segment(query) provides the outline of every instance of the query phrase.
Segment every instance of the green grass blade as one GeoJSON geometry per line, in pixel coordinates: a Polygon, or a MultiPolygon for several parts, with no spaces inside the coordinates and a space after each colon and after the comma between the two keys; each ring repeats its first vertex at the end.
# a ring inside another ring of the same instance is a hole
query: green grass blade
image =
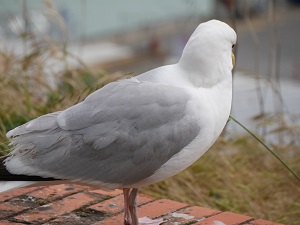
{"type": "Polygon", "coordinates": [[[300,182],[300,178],[299,177],[280,157],[268,146],[256,135],[247,128],[241,123],[233,117],[231,116],[229,116],[230,118],[231,119],[245,130],[260,143],[278,160],[296,179],[300,182]]]}

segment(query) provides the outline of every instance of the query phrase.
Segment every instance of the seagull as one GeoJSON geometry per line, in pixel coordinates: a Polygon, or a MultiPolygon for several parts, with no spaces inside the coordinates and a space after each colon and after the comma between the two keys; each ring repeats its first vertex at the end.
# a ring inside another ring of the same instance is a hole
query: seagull
{"type": "Polygon", "coordinates": [[[177,64],[163,66],[149,71],[134,77],[110,83],[91,94],[82,102],[64,110],[44,115],[28,122],[8,132],[6,137],[11,138],[11,153],[0,159],[0,192],[19,187],[48,182],[72,182],[92,185],[103,190],[123,189],[124,201],[124,225],[136,225],[144,223],[137,216],[136,198],[139,188],[161,181],[178,173],[192,164],[209,149],[221,133],[229,117],[232,99],[232,71],[235,61],[232,49],[236,42],[237,36],[234,30],[226,23],[216,20],[210,20],[199,25],[189,39],[177,64]]]}

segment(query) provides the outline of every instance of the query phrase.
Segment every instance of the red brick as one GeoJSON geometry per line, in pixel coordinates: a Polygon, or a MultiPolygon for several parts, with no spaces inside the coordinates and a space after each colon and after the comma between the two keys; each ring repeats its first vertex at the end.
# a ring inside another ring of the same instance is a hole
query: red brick
{"type": "Polygon", "coordinates": [[[252,219],[251,217],[243,215],[231,213],[232,212],[223,212],[221,213],[195,223],[195,225],[212,225],[214,221],[218,221],[222,222],[227,225],[234,225],[242,223],[252,219]]]}
{"type": "Polygon", "coordinates": [[[188,206],[187,204],[182,203],[166,199],[160,199],[162,200],[157,200],[141,206],[140,208],[139,206],[138,212],[139,218],[145,217],[146,216],[151,218],[155,218],[172,211],[175,211],[188,206]]]}
{"type": "MultiPolygon", "coordinates": [[[[124,211],[124,199],[123,195],[119,195],[117,196],[112,198],[94,205],[90,206],[89,208],[94,210],[103,212],[107,214],[116,214],[121,212],[124,211]]],[[[153,199],[144,195],[138,195],[137,199],[138,205],[140,205],[153,201],[153,199]]]]}
{"type": "Polygon", "coordinates": [[[40,198],[51,201],[64,197],[84,190],[79,186],[71,184],[58,184],[60,185],[55,185],[43,188],[32,192],[27,195],[38,198],[40,198]]]}
{"type": "Polygon", "coordinates": [[[0,219],[2,219],[9,216],[13,215],[22,211],[28,208],[29,207],[20,206],[7,202],[2,202],[4,203],[0,203],[0,219]]]}
{"type": "Polygon", "coordinates": [[[124,217],[123,214],[119,214],[119,215],[109,218],[99,222],[97,222],[91,225],[119,225],[123,224],[124,217]]]}
{"type": "Polygon", "coordinates": [[[250,224],[253,225],[284,225],[282,224],[273,222],[260,219],[252,221],[251,222],[250,224]]]}
{"type": "Polygon", "coordinates": [[[42,222],[50,219],[67,213],[77,209],[85,205],[90,203],[96,199],[90,195],[86,193],[79,193],[74,195],[70,196],[58,201],[45,205],[39,207],[35,209],[29,211],[24,214],[19,215],[14,218],[16,219],[28,222],[42,222]]]}
{"type": "Polygon", "coordinates": [[[94,193],[101,194],[101,195],[113,197],[124,193],[122,192],[124,191],[117,189],[109,191],[106,191],[99,189],[95,190],[91,190],[88,192],[94,193]]]}
{"type": "Polygon", "coordinates": [[[28,187],[30,188],[26,187],[28,188],[22,188],[9,191],[5,192],[0,194],[0,202],[3,201],[5,201],[11,198],[25,194],[30,192],[41,188],[42,187],[28,187]]]}
{"type": "Polygon", "coordinates": [[[212,216],[217,214],[220,213],[219,211],[207,208],[197,206],[193,206],[191,207],[185,208],[174,213],[170,213],[164,218],[168,221],[167,222],[163,224],[167,225],[169,224],[173,224],[176,222],[182,224],[192,221],[197,221],[206,217],[212,216]]]}
{"type": "Polygon", "coordinates": [[[16,223],[5,220],[1,220],[0,223],[0,225],[25,225],[21,223],[16,223]]]}
{"type": "Polygon", "coordinates": [[[66,225],[83,224],[91,224],[86,221],[90,218],[82,218],[73,213],[67,215],[65,215],[58,218],[49,222],[45,223],[42,224],[45,225],[59,225],[57,224],[66,225]]]}
{"type": "Polygon", "coordinates": [[[46,223],[43,223],[43,225],[59,224],[65,224],[63,225],[67,224],[66,220],[67,221],[70,219],[74,220],[73,221],[74,224],[76,220],[77,223],[78,216],[72,213],[70,214],[63,216],[61,216],[56,219],[50,221],[46,223]]]}
{"type": "Polygon", "coordinates": [[[208,208],[196,206],[192,206],[178,211],[178,213],[182,213],[193,216],[196,218],[201,219],[199,218],[207,217],[220,213],[220,211],[208,208]]]}
{"type": "MultiPolygon", "coordinates": [[[[157,200],[153,202],[148,203],[139,207],[138,210],[138,214],[139,218],[141,218],[145,216],[152,218],[152,219],[158,217],[171,211],[173,211],[186,207],[187,205],[183,203],[181,203],[166,199],[160,199],[162,200],[157,200]]],[[[109,218],[97,223],[93,224],[94,225],[119,225],[123,223],[123,214],[119,214],[119,215],[109,218]]]]}

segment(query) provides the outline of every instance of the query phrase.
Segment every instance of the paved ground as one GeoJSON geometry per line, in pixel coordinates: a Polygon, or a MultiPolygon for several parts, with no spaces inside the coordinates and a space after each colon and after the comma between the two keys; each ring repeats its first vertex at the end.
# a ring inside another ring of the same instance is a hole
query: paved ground
{"type": "Polygon", "coordinates": [[[238,29],[238,46],[237,65],[238,69],[244,70],[252,74],[259,73],[264,77],[269,78],[272,74],[272,65],[276,71],[275,75],[279,76],[282,79],[291,79],[300,82],[300,31],[299,27],[300,21],[300,7],[288,7],[276,10],[271,20],[267,14],[263,15],[258,18],[252,20],[248,23],[244,22],[239,24],[238,29]],[[253,27],[253,33],[251,30],[253,27]]]}

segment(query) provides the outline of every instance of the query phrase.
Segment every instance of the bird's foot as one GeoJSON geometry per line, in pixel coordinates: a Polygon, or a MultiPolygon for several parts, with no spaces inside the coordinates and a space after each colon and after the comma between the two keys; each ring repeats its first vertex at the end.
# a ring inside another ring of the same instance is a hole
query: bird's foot
{"type": "Polygon", "coordinates": [[[132,225],[132,223],[130,221],[124,220],[124,225],[132,225]]]}
{"type": "Polygon", "coordinates": [[[141,217],[143,218],[139,218],[139,225],[159,225],[163,223],[164,221],[163,219],[159,219],[153,220],[148,217],[141,217]]]}

